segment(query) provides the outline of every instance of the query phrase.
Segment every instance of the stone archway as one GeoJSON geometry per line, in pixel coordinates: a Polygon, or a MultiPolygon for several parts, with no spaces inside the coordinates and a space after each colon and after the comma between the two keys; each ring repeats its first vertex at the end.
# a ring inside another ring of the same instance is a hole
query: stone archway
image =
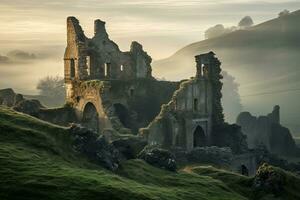
{"type": "Polygon", "coordinates": [[[206,138],[205,133],[201,126],[198,125],[195,130],[193,134],[193,145],[194,149],[196,147],[201,147],[206,146],[206,138]]]}
{"type": "Polygon", "coordinates": [[[99,131],[99,116],[96,107],[90,102],[86,104],[83,111],[82,124],[84,126],[97,132],[99,131]]]}
{"type": "Polygon", "coordinates": [[[124,127],[129,129],[133,129],[134,128],[132,124],[133,124],[132,121],[129,110],[123,105],[119,103],[112,105],[114,106],[114,110],[116,115],[119,119],[119,120],[124,127]]]}

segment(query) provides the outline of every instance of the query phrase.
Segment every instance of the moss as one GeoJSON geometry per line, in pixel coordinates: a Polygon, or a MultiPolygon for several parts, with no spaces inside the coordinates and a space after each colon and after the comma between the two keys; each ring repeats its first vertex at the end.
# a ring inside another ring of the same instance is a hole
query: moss
{"type": "Polygon", "coordinates": [[[299,187],[300,181],[299,177],[291,173],[276,167],[264,163],[264,164],[260,166],[256,174],[255,181],[257,185],[257,187],[255,191],[255,194],[256,198],[261,198],[267,195],[278,198],[290,199],[293,200],[300,199],[299,187]]]}
{"type": "Polygon", "coordinates": [[[80,87],[83,89],[85,89],[89,87],[91,87],[99,89],[103,88],[105,85],[105,84],[109,83],[107,81],[93,80],[88,80],[90,81],[85,81],[80,83],[80,87]]]}

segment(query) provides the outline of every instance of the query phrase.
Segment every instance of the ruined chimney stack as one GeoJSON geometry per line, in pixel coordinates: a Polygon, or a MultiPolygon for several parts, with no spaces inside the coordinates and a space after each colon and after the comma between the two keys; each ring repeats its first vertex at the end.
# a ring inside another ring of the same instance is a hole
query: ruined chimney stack
{"type": "Polygon", "coordinates": [[[101,19],[98,19],[94,21],[94,32],[95,36],[103,35],[108,36],[106,31],[105,24],[106,24],[105,22],[100,20],[101,19]]]}
{"type": "Polygon", "coordinates": [[[79,21],[78,19],[72,16],[69,16],[67,19],[67,42],[69,43],[73,43],[75,41],[79,41],[84,42],[86,38],[86,37],[81,26],[80,27],[79,21]]]}

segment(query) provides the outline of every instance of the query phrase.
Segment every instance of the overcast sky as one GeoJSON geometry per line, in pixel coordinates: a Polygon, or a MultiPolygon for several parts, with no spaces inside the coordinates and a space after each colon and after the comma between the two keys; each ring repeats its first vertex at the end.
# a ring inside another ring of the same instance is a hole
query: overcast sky
{"type": "Polygon", "coordinates": [[[136,40],[143,44],[145,50],[155,59],[167,57],[183,46],[203,39],[204,31],[211,26],[218,24],[229,26],[236,25],[241,18],[247,15],[251,16],[256,24],[276,17],[278,13],[284,9],[293,11],[300,8],[300,0],[271,0],[257,1],[235,0],[151,0],[46,0],[0,0],[0,55],[4,56],[10,51],[17,49],[36,54],[37,58],[33,61],[19,62],[7,64],[0,63],[0,88],[7,87],[13,87],[19,91],[34,92],[37,80],[47,75],[63,74],[63,52],[65,47],[66,31],[66,16],[77,16],[87,36],[91,36],[93,32],[93,21],[98,18],[107,22],[107,29],[111,39],[118,43],[123,51],[128,50],[132,40],[136,40]]]}

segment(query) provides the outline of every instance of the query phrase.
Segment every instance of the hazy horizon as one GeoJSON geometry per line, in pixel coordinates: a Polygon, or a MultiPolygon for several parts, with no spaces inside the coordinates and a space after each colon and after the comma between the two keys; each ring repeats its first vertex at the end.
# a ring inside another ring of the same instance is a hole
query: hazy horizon
{"type": "MultiPolygon", "coordinates": [[[[129,50],[130,43],[134,40],[139,41],[154,60],[161,59],[169,56],[185,45],[204,39],[204,31],[208,28],[217,24],[223,24],[227,26],[235,26],[241,18],[247,15],[251,16],[256,24],[277,17],[278,13],[284,9],[294,11],[296,7],[300,7],[300,2],[294,1],[279,0],[255,1],[251,2],[243,0],[229,1],[225,0],[205,1],[207,0],[181,1],[176,0],[156,1],[119,0],[112,2],[91,0],[61,1],[56,0],[52,1],[28,0],[25,5],[22,0],[3,0],[0,4],[0,26],[4,28],[0,32],[1,55],[0,60],[0,88],[11,87],[21,93],[36,93],[35,85],[39,79],[48,75],[63,75],[63,54],[66,42],[66,17],[72,15],[78,18],[87,36],[91,37],[93,33],[93,21],[98,18],[105,21],[110,38],[116,42],[123,51],[129,50]],[[35,53],[35,59],[19,60],[8,63],[1,60],[9,51],[22,50],[29,54],[35,53]]],[[[154,75],[159,77],[159,71],[154,75]]]]}

